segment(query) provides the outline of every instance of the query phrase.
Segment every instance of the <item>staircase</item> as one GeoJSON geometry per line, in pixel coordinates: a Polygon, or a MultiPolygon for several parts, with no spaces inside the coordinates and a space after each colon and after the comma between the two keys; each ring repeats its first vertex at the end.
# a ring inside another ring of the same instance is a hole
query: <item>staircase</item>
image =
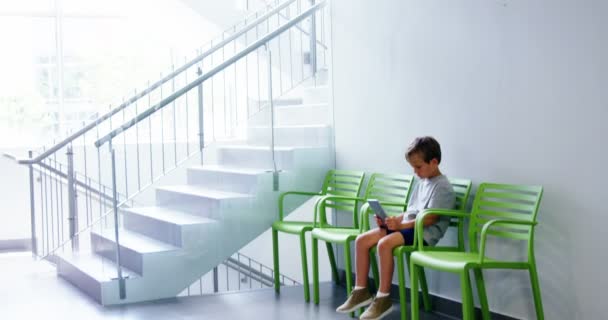
{"type": "MultiPolygon", "coordinates": [[[[32,206],[32,251],[39,257],[56,263],[58,275],[76,286],[102,305],[114,305],[175,297],[268,229],[278,216],[277,200],[280,193],[289,190],[318,190],[326,171],[333,167],[333,137],[327,76],[326,53],[328,46],[319,41],[325,33],[323,19],[326,15],[324,2],[309,4],[293,0],[286,0],[269,6],[227,37],[196,57],[52,147],[19,161],[30,167],[30,202],[32,206]]],[[[285,202],[285,213],[294,210],[307,200],[294,198],[285,202]]]]}
{"type": "MultiPolygon", "coordinates": [[[[127,276],[125,281],[126,299],[120,299],[116,274],[116,246],[113,227],[96,226],[90,233],[91,254],[62,253],[57,255],[57,273],[103,305],[128,303],[174,297],[196,280],[269,228],[276,218],[278,192],[273,190],[273,172],[270,148],[264,145],[270,134],[269,127],[259,125],[264,113],[251,118],[247,138],[243,141],[233,141],[225,144],[219,143],[206,150],[202,165],[192,165],[187,168],[186,180],[179,184],[159,186],[155,188],[155,206],[121,208],[120,250],[121,263],[127,276]]],[[[276,107],[276,163],[279,170],[279,190],[317,190],[321,184],[324,173],[333,165],[331,143],[331,129],[326,86],[302,88],[302,99],[285,99],[288,104],[276,107]]],[[[294,202],[290,206],[294,208],[299,204],[294,202]]]]}

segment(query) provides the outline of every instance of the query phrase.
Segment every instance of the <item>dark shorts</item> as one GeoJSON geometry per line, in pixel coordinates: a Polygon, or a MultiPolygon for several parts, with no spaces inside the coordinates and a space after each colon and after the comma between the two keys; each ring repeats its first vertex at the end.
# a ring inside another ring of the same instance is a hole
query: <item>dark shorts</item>
{"type": "MultiPolygon", "coordinates": [[[[412,229],[394,230],[387,230],[387,235],[390,234],[397,232],[401,234],[404,240],[404,245],[413,245],[414,241],[415,233],[413,227],[412,229]]],[[[423,245],[428,245],[426,241],[423,241],[423,245]]]]}

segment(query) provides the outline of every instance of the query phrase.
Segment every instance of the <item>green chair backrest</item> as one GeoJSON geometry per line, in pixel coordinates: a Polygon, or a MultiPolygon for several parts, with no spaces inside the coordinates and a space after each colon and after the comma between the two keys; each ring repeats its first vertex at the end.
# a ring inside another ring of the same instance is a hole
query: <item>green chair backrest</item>
{"type": "Polygon", "coordinates": [[[382,202],[394,204],[396,205],[382,206],[387,214],[388,215],[397,215],[403,213],[406,209],[408,200],[412,190],[413,179],[413,175],[386,174],[377,173],[373,173],[367,185],[365,195],[365,199],[376,199],[382,202]]]}
{"type": "MultiPolygon", "coordinates": [[[[535,222],[543,191],[541,186],[510,185],[506,184],[485,183],[481,183],[479,187],[473,203],[469,228],[469,238],[472,252],[478,252],[478,238],[485,223],[494,219],[502,219],[535,222]]],[[[490,229],[487,234],[497,237],[509,239],[526,240],[531,243],[532,232],[533,228],[527,225],[510,225],[507,227],[498,227],[490,229]]]]}
{"type": "MultiPolygon", "coordinates": [[[[323,195],[331,195],[355,198],[358,197],[363,184],[364,175],[364,171],[336,170],[331,170],[326,174],[321,193],[323,195]]],[[[357,207],[357,201],[353,200],[333,200],[326,203],[325,207],[335,209],[339,211],[344,211],[356,213],[357,207]]],[[[326,223],[324,215],[323,217],[322,224],[326,223]]]]}
{"type": "MultiPolygon", "coordinates": [[[[469,197],[472,185],[471,180],[465,179],[448,178],[451,184],[455,193],[455,197],[456,199],[454,208],[455,210],[464,211],[466,207],[469,197]]],[[[464,218],[460,217],[452,217],[449,226],[457,228],[458,236],[457,242],[459,250],[464,250],[464,218]]]]}

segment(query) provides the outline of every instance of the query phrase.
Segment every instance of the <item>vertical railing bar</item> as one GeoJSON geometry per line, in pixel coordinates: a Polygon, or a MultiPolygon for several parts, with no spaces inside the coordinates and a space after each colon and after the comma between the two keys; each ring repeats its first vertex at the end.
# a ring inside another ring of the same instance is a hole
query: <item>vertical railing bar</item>
{"type": "MultiPolygon", "coordinates": [[[[83,140],[83,150],[84,172],[84,181],[83,181],[86,185],[86,177],[88,176],[86,145],[86,132],[84,132],[82,136],[83,140]]],[[[85,208],[86,208],[85,212],[87,219],[87,226],[89,225],[91,220],[92,220],[92,217],[89,218],[89,213],[88,209],[89,205],[89,196],[90,192],[87,187],[86,189],[85,187],[85,208]]],[[[84,123],[83,121],[83,128],[86,124],[85,121],[84,123]]]]}
{"type": "MultiPolygon", "coordinates": [[[[177,166],[177,132],[176,134],[177,129],[177,125],[176,121],[177,117],[176,110],[176,104],[175,99],[172,104],[173,106],[173,120],[174,150],[174,164],[176,168],[177,166]]],[[[173,76],[171,86],[172,84],[172,93],[176,92],[175,91],[175,76],[174,78],[173,76]]],[[[172,72],[176,71],[175,70],[175,66],[173,60],[173,54],[172,57],[172,72]]],[[[186,99],[187,97],[187,92],[186,94],[186,99]]]]}
{"type": "MultiPolygon", "coordinates": [[[[301,67],[301,73],[302,77],[301,80],[305,80],[304,57],[304,47],[303,49],[304,41],[303,43],[304,32],[300,32],[300,47],[301,51],[300,55],[301,67]]],[[[303,9],[301,4],[301,0],[298,0],[297,3],[298,10],[298,14],[302,14],[301,13],[303,9]]],[[[304,30],[303,23],[303,21],[299,23],[300,25],[301,30],[304,30]]]]}
{"type": "MultiPolygon", "coordinates": [[[[186,122],[185,120],[186,132],[186,154],[188,158],[190,156],[189,147],[189,119],[188,114],[189,110],[188,103],[188,93],[186,93],[185,102],[185,116],[186,122]]],[[[184,80],[187,85],[188,82],[188,76],[187,78],[188,71],[184,72],[184,80]]],[[[187,62],[187,57],[184,57],[184,60],[186,64],[187,62]]],[[[201,282],[202,284],[202,279],[201,282]]],[[[202,290],[201,293],[202,295],[202,290]]]]}
{"type": "MultiPolygon", "coordinates": [[[[126,138],[127,134],[126,131],[122,132],[123,140],[124,163],[125,173],[124,171],[125,179],[125,193],[127,199],[129,197],[128,178],[128,168],[127,162],[128,164],[127,155],[127,143],[126,138]]],[[[125,107],[122,111],[123,119],[122,119],[125,124],[126,120],[125,107]]],[[[125,102],[125,100],[123,96],[123,105],[125,102]]]]}
{"type": "MultiPolygon", "coordinates": [[[[259,264],[260,266],[260,274],[263,274],[263,269],[261,264],[259,264]]],[[[260,288],[263,288],[263,283],[260,278],[260,288]]]]}
{"type": "Polygon", "coordinates": [[[125,281],[122,275],[122,269],[120,248],[119,231],[118,205],[117,196],[116,174],[115,155],[115,151],[112,145],[112,140],[110,140],[109,145],[111,155],[112,173],[112,186],[113,202],[114,220],[115,250],[116,255],[117,275],[119,283],[119,296],[121,300],[126,298],[126,294],[125,281]]]}
{"type": "Polygon", "coordinates": [[[227,291],[230,291],[229,286],[229,271],[227,265],[225,265],[226,273],[226,281],[227,291]]]}
{"type": "Polygon", "coordinates": [[[249,273],[249,286],[251,290],[252,287],[252,268],[251,263],[252,261],[250,257],[248,261],[249,273]]]}
{"type": "MultiPolygon", "coordinates": [[[[98,188],[99,192],[102,192],[101,185],[101,161],[100,150],[101,149],[97,148],[97,155],[98,175],[98,188]]],[[[103,214],[103,202],[101,194],[99,197],[99,217],[100,219],[103,214]]],[[[99,130],[100,124],[98,118],[96,125],[96,138],[98,141],[99,137],[99,130]]]]}
{"type": "MultiPolygon", "coordinates": [[[[316,16],[317,12],[313,12],[310,17],[311,21],[310,40],[310,52],[311,76],[314,78],[316,78],[317,64],[317,60],[316,49],[317,45],[316,40],[316,16]]],[[[315,3],[315,0],[310,0],[312,7],[315,3]]]]}
{"type": "MultiPolygon", "coordinates": [[[[50,252],[49,231],[48,232],[49,226],[49,217],[48,206],[47,185],[47,175],[46,173],[47,169],[43,169],[45,173],[44,174],[44,193],[45,213],[45,233],[47,253],[50,252]]],[[[43,163],[44,165],[44,160],[43,163]]]]}
{"type": "MultiPolygon", "coordinates": [[[[258,96],[257,111],[259,112],[261,108],[261,98],[260,77],[260,61],[259,48],[254,52],[256,53],[257,63],[257,67],[258,71],[257,76],[258,96]]],[[[256,40],[260,39],[259,38],[259,25],[261,24],[256,24],[256,40]]],[[[257,19],[258,15],[256,12],[256,17],[257,19]]]]}
{"type": "Polygon", "coordinates": [[[76,178],[74,166],[73,151],[73,146],[71,142],[67,148],[68,167],[67,169],[68,173],[67,175],[69,215],[69,229],[72,246],[72,251],[78,251],[79,247],[79,243],[78,238],[76,235],[78,228],[78,212],[76,196],[76,185],[75,180],[76,178]]]}
{"type": "MultiPolygon", "coordinates": [[[[214,84],[216,76],[213,76],[211,79],[211,128],[212,132],[211,133],[212,137],[212,141],[215,141],[215,92],[214,94],[215,88],[214,84]]],[[[213,58],[215,54],[211,54],[210,57],[210,63],[212,69],[213,67],[213,58]]]]}
{"type": "MultiPolygon", "coordinates": [[[[150,163],[150,183],[152,184],[154,183],[153,168],[153,151],[152,130],[152,122],[151,117],[152,116],[148,117],[149,131],[149,137],[150,163]]],[[[151,106],[151,94],[152,93],[148,94],[148,106],[151,106]]],[[[148,79],[148,87],[150,83],[148,79]]]]}
{"type": "Polygon", "coordinates": [[[44,230],[45,220],[45,215],[46,215],[44,203],[44,194],[43,187],[44,183],[43,172],[43,168],[41,167],[39,171],[40,191],[40,210],[41,222],[40,229],[41,233],[40,237],[42,254],[39,256],[43,256],[46,255],[45,246],[45,234],[44,230]]]}
{"type": "MultiPolygon", "coordinates": [[[[238,118],[237,114],[238,108],[238,93],[237,88],[238,90],[237,65],[238,61],[234,63],[234,98],[233,111],[232,113],[234,118],[233,129],[238,123],[238,118]]],[[[237,42],[238,38],[233,41],[234,45],[233,50],[234,48],[234,54],[238,53],[237,52],[237,42]]],[[[236,25],[234,27],[234,31],[232,32],[236,33],[236,25]]]]}
{"type": "Polygon", "coordinates": [[[203,285],[202,278],[199,279],[200,295],[203,295],[203,285]]]}
{"type": "MultiPolygon", "coordinates": [[[[228,118],[226,96],[227,98],[226,85],[226,77],[227,73],[225,69],[221,71],[221,72],[223,80],[223,97],[224,127],[224,136],[225,138],[228,134],[227,132],[228,128],[228,118]]],[[[225,47],[227,46],[222,46],[222,62],[226,61],[225,60],[225,47]]],[[[222,33],[222,41],[223,41],[225,37],[225,33],[222,33]]]]}
{"type": "MultiPolygon", "coordinates": [[[[141,190],[140,163],[140,156],[139,135],[139,122],[138,122],[135,127],[136,133],[136,153],[137,173],[137,178],[138,186],[137,190],[139,191],[141,190]]],[[[135,105],[135,114],[138,115],[138,103],[139,99],[138,99],[134,101],[135,105]]],[[[137,92],[137,89],[135,89],[135,92],[137,92]]]]}
{"type": "MultiPolygon", "coordinates": [[[[162,163],[162,174],[165,174],[166,170],[165,169],[165,158],[164,137],[164,109],[163,107],[160,111],[161,127],[161,143],[162,163]]],[[[160,101],[164,100],[163,99],[163,87],[161,84],[160,89],[160,101]]],[[[162,77],[162,72],[161,74],[161,79],[162,77]]]]}
{"type": "MultiPolygon", "coordinates": [[[[290,88],[294,88],[293,73],[293,63],[292,42],[292,31],[293,27],[288,30],[289,48],[289,54],[290,74],[290,88]]],[[[290,18],[291,20],[291,5],[289,5],[286,9],[286,13],[289,21],[290,18]]]]}
{"type": "MultiPolygon", "coordinates": [[[[90,190],[88,193],[87,200],[89,205],[87,207],[87,214],[90,215],[92,221],[93,219],[92,200],[92,193],[90,190]]],[[[91,178],[87,177],[85,177],[85,182],[87,187],[92,188],[92,185],[91,178]]]]}
{"type": "Polygon", "coordinates": [[[56,215],[57,225],[57,243],[61,243],[60,234],[60,225],[64,222],[62,221],[64,220],[60,219],[61,212],[59,209],[59,194],[58,190],[59,190],[61,176],[57,173],[57,165],[58,163],[56,159],[56,153],[53,154],[54,158],[53,167],[55,170],[55,205],[57,213],[56,215]]]}
{"type": "MultiPolygon", "coordinates": [[[[33,164],[29,163],[28,166],[29,175],[30,207],[30,215],[31,247],[32,255],[34,258],[38,256],[37,243],[36,231],[35,200],[34,173],[33,164]]],[[[28,155],[29,159],[33,159],[33,151],[28,149],[28,155]]]]}
{"type": "MultiPolygon", "coordinates": [[[[279,88],[279,95],[283,94],[282,77],[282,71],[281,50],[281,40],[282,34],[277,35],[278,51],[278,58],[279,88]]],[[[280,10],[277,14],[277,24],[278,22],[277,29],[280,25],[280,10]]],[[[290,30],[286,30],[289,31],[290,33],[290,30]]]]}
{"type": "MultiPolygon", "coordinates": [[[[58,175],[49,170],[49,195],[48,193],[50,207],[51,219],[50,223],[51,227],[51,237],[50,235],[51,243],[51,249],[55,249],[56,244],[55,239],[55,225],[59,223],[58,218],[58,212],[54,212],[55,206],[53,196],[53,179],[58,175]]],[[[48,163],[49,167],[53,168],[54,164],[50,158],[48,163]]]]}
{"type": "Polygon", "coordinates": [[[219,271],[217,266],[213,268],[213,287],[214,293],[217,293],[219,289],[219,271]]]}
{"type": "MultiPolygon", "coordinates": [[[[198,121],[199,129],[199,148],[201,160],[201,165],[203,165],[204,157],[203,151],[204,147],[204,141],[205,137],[204,132],[204,108],[203,101],[204,103],[203,96],[203,82],[197,88],[198,96],[197,94],[198,104],[198,113],[199,117],[198,121]]],[[[201,76],[202,74],[202,70],[199,66],[198,71],[198,75],[201,76]]]]}
{"type": "MultiPolygon", "coordinates": [[[[249,59],[249,55],[248,53],[245,57],[245,87],[246,107],[246,111],[247,117],[248,119],[250,115],[249,92],[249,73],[248,75],[249,67],[248,61],[249,59]]],[[[244,34],[245,38],[245,46],[248,46],[248,31],[244,34]]]]}
{"type": "MultiPolygon", "coordinates": [[[[65,223],[64,214],[63,197],[63,184],[60,184],[60,199],[61,199],[60,203],[60,207],[61,225],[61,242],[63,243],[65,239],[64,225],[65,223]]],[[[59,163],[59,168],[60,172],[63,172],[61,163],[59,163]]]]}

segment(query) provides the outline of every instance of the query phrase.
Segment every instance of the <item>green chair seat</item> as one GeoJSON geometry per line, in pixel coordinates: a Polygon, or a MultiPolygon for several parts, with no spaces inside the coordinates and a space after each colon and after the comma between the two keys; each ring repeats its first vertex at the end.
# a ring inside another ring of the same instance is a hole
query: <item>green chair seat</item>
{"type": "MultiPolygon", "coordinates": [[[[418,251],[411,254],[410,258],[413,263],[421,265],[432,265],[435,269],[450,272],[459,272],[465,268],[478,267],[480,258],[478,253],[466,252],[448,252],[432,251],[428,252],[426,251],[420,252],[418,251]]],[[[486,257],[483,263],[496,263],[497,261],[486,257]]]]}
{"type": "Polygon", "coordinates": [[[355,239],[360,233],[358,229],[344,228],[325,228],[321,229],[316,227],[311,233],[314,238],[328,242],[335,243],[346,243],[351,241],[355,239]]]}
{"type": "Polygon", "coordinates": [[[309,231],[313,229],[313,223],[304,221],[275,221],[272,225],[273,230],[274,230],[291,234],[299,234],[303,232],[309,231]]]}

